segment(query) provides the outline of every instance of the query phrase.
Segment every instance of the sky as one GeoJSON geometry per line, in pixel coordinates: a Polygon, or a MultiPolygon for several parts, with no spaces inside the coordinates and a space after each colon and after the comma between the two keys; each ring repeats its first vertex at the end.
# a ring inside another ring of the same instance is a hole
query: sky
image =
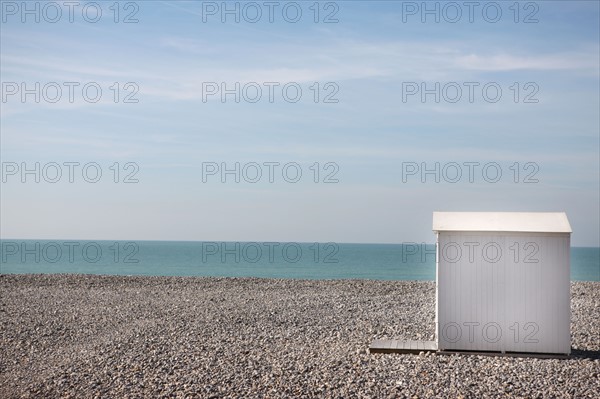
{"type": "Polygon", "coordinates": [[[600,7],[598,1],[460,2],[355,1],[242,2],[170,1],[29,2],[1,1],[0,69],[2,85],[0,153],[2,164],[0,237],[36,239],[266,241],[381,243],[433,242],[432,211],[566,211],[573,230],[572,246],[600,246],[600,7]]]}

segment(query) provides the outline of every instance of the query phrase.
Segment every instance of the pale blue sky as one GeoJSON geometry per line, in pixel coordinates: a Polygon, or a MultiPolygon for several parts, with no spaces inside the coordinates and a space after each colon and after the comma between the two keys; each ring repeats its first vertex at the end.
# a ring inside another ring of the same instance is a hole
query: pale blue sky
{"type": "MultiPolygon", "coordinates": [[[[520,20],[533,11],[538,23],[515,23],[512,2],[499,2],[503,13],[498,23],[486,22],[478,7],[470,24],[465,7],[458,23],[420,21],[420,15],[402,15],[409,2],[383,1],[336,2],[338,23],[314,23],[311,2],[298,2],[304,14],[297,24],[286,22],[278,7],[270,24],[265,13],[259,23],[220,21],[220,14],[202,16],[207,2],[139,1],[137,10],[120,1],[120,19],[133,10],[139,23],[114,23],[113,2],[102,2],[103,14],[98,23],[87,22],[77,7],[71,24],[64,1],[62,18],[56,23],[21,19],[21,14],[2,1],[1,68],[4,97],[7,84],[62,82],[97,82],[104,91],[99,103],[87,103],[76,88],[74,103],[69,103],[65,89],[61,101],[35,103],[30,95],[23,104],[19,94],[3,98],[1,105],[1,154],[3,163],[98,162],[104,173],[100,183],[91,184],[78,177],[74,183],[20,182],[19,176],[8,176],[1,189],[2,238],[35,238],[272,241],[386,242],[433,241],[431,223],[432,211],[566,211],[573,227],[574,246],[599,246],[600,234],[599,2],[595,1],[557,1],[521,2],[520,20]],[[300,163],[304,178],[297,184],[286,183],[279,175],[275,183],[221,183],[217,177],[202,182],[202,162],[262,162],[300,163]],[[413,175],[403,184],[402,163],[462,162],[499,163],[504,176],[499,183],[488,183],[478,174],[474,182],[422,182],[413,175]],[[222,101],[216,95],[203,102],[202,90],[205,83],[297,82],[304,90],[298,103],[286,103],[277,90],[273,104],[264,98],[257,103],[222,101]],[[435,103],[430,95],[423,104],[417,95],[402,102],[402,90],[404,83],[466,82],[497,83],[504,92],[499,102],[487,103],[476,90],[475,101],[445,102],[435,103]],[[109,165],[134,161],[139,167],[138,184],[113,184],[109,165]],[[134,82],[139,88],[137,104],[114,103],[110,87],[114,83],[134,82]],[[314,184],[310,164],[336,162],[338,184],[314,184]],[[331,81],[338,87],[337,103],[314,103],[310,86],[317,81],[322,86],[331,81]],[[536,184],[514,183],[511,167],[517,161],[521,168],[529,161],[539,166],[536,184]],[[537,103],[514,103],[510,86],[517,82],[521,88],[530,81],[538,87],[537,103]]],[[[320,20],[336,8],[321,2],[320,20]]]]}

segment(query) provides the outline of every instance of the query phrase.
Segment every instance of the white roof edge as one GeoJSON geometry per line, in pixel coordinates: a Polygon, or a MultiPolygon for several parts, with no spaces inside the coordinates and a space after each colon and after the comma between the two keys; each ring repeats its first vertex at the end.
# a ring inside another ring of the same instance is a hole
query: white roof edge
{"type": "Polygon", "coordinates": [[[439,212],[437,211],[433,213],[433,231],[491,231],[514,232],[536,232],[559,233],[573,233],[567,217],[566,213],[562,212],[439,212]]]}

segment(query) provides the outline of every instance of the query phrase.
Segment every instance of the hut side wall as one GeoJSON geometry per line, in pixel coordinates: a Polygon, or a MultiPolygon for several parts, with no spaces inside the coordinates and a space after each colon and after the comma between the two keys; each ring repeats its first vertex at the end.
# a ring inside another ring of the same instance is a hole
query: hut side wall
{"type": "Polygon", "coordinates": [[[557,233],[439,232],[437,252],[437,336],[439,349],[518,352],[558,353],[570,353],[570,234],[557,233]]]}

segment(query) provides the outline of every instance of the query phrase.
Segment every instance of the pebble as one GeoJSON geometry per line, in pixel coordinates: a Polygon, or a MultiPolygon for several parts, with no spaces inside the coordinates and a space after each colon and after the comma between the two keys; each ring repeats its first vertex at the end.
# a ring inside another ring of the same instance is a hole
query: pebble
{"type": "Polygon", "coordinates": [[[91,398],[96,397],[265,398],[441,397],[468,398],[493,397],[566,397],[597,398],[600,391],[600,317],[600,282],[572,282],[572,357],[568,359],[513,358],[464,355],[441,356],[431,355],[370,354],[367,348],[373,339],[414,339],[433,336],[435,317],[435,286],[434,282],[345,280],[289,280],[246,278],[217,278],[67,275],[0,275],[0,397],[91,398]]]}

